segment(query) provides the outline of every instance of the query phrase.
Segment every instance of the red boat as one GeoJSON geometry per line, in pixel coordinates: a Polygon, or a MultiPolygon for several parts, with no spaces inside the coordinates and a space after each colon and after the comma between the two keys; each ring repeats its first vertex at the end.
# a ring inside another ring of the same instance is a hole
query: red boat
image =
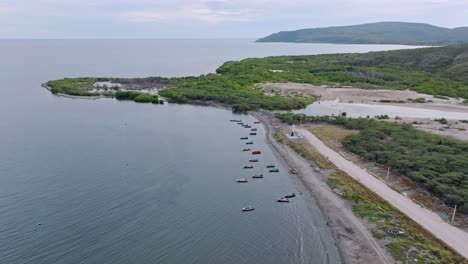
{"type": "Polygon", "coordinates": [[[255,155],[261,154],[261,151],[257,150],[256,151],[252,151],[252,154],[255,155]]]}

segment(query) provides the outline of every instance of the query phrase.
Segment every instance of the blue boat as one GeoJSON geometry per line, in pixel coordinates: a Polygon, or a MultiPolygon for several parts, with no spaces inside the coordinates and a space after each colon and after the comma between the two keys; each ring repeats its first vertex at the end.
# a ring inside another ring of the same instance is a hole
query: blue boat
{"type": "Polygon", "coordinates": [[[269,164],[265,166],[268,168],[273,168],[276,166],[273,164],[269,164]]]}

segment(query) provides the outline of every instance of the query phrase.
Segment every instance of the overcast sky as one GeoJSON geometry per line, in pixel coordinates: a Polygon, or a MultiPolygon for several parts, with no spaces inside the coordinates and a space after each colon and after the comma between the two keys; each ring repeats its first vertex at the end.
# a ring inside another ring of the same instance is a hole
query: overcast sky
{"type": "Polygon", "coordinates": [[[382,21],[401,21],[429,23],[446,27],[468,26],[468,0],[0,0],[0,38],[230,38],[256,38],[278,31],[305,28],[355,24],[382,21]]]}

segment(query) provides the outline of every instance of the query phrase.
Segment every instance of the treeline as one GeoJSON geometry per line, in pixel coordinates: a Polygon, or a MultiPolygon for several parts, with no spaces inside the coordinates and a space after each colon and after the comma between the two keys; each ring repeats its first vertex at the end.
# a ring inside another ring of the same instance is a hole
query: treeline
{"type": "Polygon", "coordinates": [[[115,98],[118,100],[132,100],[139,103],[148,103],[159,104],[163,104],[163,100],[160,100],[158,96],[156,95],[152,95],[144,93],[142,93],[134,91],[118,91],[116,92],[115,93],[115,98]]]}
{"type": "Polygon", "coordinates": [[[359,134],[347,136],[342,143],[350,151],[366,159],[382,165],[388,166],[402,174],[406,175],[420,184],[426,189],[443,200],[448,205],[452,206],[457,205],[460,211],[468,214],[468,143],[461,141],[420,131],[407,124],[397,124],[365,118],[358,118],[332,117],[328,116],[320,117],[309,116],[287,113],[289,114],[278,114],[277,117],[286,122],[292,123],[309,122],[323,122],[343,126],[348,129],[359,130],[359,134]]]}
{"type": "Polygon", "coordinates": [[[193,101],[212,101],[232,106],[233,111],[246,111],[259,109],[276,110],[288,110],[305,108],[309,104],[313,102],[315,98],[311,97],[287,96],[269,96],[264,94],[261,90],[254,88],[254,84],[268,80],[259,75],[243,75],[239,76],[225,75],[210,74],[197,77],[178,78],[175,82],[180,83],[180,87],[168,89],[160,91],[160,95],[174,102],[181,103],[185,103],[193,101]]]}

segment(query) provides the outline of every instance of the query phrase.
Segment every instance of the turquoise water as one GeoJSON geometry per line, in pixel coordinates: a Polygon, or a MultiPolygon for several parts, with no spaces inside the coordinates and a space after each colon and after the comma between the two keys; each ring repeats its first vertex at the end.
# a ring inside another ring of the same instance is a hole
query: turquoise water
{"type": "Polygon", "coordinates": [[[256,56],[288,54],[309,54],[390,49],[399,46],[265,44],[253,43],[249,40],[84,40],[1,40],[0,45],[0,79],[2,95],[0,101],[0,263],[97,263],[341,263],[339,255],[319,209],[298,180],[287,173],[288,168],[270,151],[261,126],[252,147],[264,151],[253,170],[241,169],[251,156],[241,151],[245,143],[238,139],[249,131],[227,120],[240,119],[253,123],[253,117],[233,115],[230,111],[207,107],[172,105],[145,105],[108,99],[92,100],[72,99],[54,96],[40,87],[41,83],[54,78],[85,76],[145,76],[152,75],[173,76],[192,75],[211,72],[224,61],[256,56]],[[289,204],[277,204],[275,200],[289,191],[301,194],[289,204]],[[250,176],[258,172],[264,173],[265,178],[242,184],[235,183],[236,178],[250,176]],[[264,166],[269,163],[277,164],[281,173],[269,174],[264,166]],[[247,213],[240,212],[243,206],[255,206],[257,210],[247,213]]]}

